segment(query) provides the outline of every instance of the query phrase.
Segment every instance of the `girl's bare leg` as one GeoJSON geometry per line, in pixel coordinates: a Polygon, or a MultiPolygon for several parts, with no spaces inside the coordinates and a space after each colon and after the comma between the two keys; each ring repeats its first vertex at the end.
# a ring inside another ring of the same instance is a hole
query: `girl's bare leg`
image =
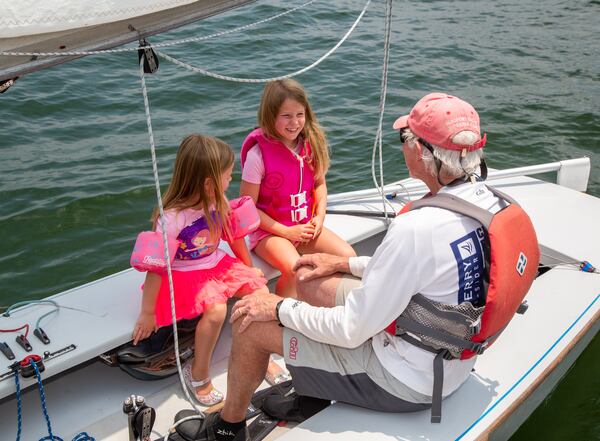
{"type": "MultiPolygon", "coordinates": [[[[280,270],[281,275],[276,285],[276,294],[285,297],[296,297],[296,278],[292,268],[299,255],[294,246],[287,239],[277,236],[269,236],[258,243],[254,250],[254,252],[272,266],[280,270]]],[[[278,375],[287,373],[270,357],[266,375],[273,379],[277,378],[278,375]]]]}
{"type": "MultiPolygon", "coordinates": [[[[335,297],[338,284],[341,278],[341,274],[334,275],[299,283],[296,280],[298,298],[314,306],[320,306],[331,307],[335,306],[335,297]]],[[[321,234],[314,240],[306,244],[299,245],[299,250],[302,254],[325,253],[341,256],[353,257],[357,255],[353,249],[349,244],[327,228],[323,227],[321,234]]],[[[296,277],[298,278],[307,269],[301,268],[297,271],[296,277]]]]}
{"type": "MultiPolygon", "coordinates": [[[[227,304],[217,304],[207,305],[203,315],[197,325],[195,333],[195,353],[192,368],[192,376],[195,381],[201,381],[209,377],[210,360],[227,313],[227,304]]],[[[203,395],[210,393],[213,384],[210,382],[196,390],[198,394],[203,395]]]]}
{"type": "Polygon", "coordinates": [[[268,236],[260,241],[254,249],[254,252],[272,266],[278,269],[282,273],[276,285],[276,294],[285,297],[296,297],[296,283],[294,271],[292,269],[295,262],[300,257],[296,248],[289,240],[278,236],[268,236]]]}
{"type": "Polygon", "coordinates": [[[298,250],[299,254],[326,253],[340,256],[355,257],[356,255],[353,247],[325,226],[318,237],[310,242],[299,245],[298,250]]]}

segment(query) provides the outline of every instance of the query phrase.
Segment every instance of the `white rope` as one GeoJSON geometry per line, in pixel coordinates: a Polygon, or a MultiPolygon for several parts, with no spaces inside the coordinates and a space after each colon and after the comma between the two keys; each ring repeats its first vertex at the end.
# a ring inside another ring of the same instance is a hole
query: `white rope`
{"type": "Polygon", "coordinates": [[[155,149],[155,143],[153,134],[151,117],[144,72],[144,58],[140,58],[140,73],[142,90],[144,102],[151,154],[155,186],[158,206],[159,208],[163,239],[165,259],[167,263],[167,271],[169,284],[169,288],[173,331],[175,356],[180,382],[187,399],[200,415],[203,415],[201,408],[192,400],[187,389],[183,376],[180,358],[176,315],[174,295],[174,289],[172,277],[172,271],[168,247],[167,232],[167,223],[163,208],[155,149]]]}
{"type": "MultiPolygon", "coordinates": [[[[194,37],[167,42],[144,46],[143,48],[152,48],[167,47],[187,43],[201,41],[230,34],[251,28],[279,18],[303,8],[315,2],[317,0],[311,0],[296,7],[266,18],[262,20],[255,22],[229,30],[216,33],[205,36],[198,37],[194,37]]],[[[113,53],[120,53],[138,51],[140,47],[128,47],[126,48],[112,49],[89,51],[75,51],[53,52],[0,52],[0,56],[67,56],[90,55],[113,53]]]]}
{"type": "Polygon", "coordinates": [[[383,156],[382,149],[383,120],[387,90],[389,55],[391,36],[392,0],[387,0],[386,7],[386,12],[384,34],[384,56],[382,72],[381,89],[379,108],[379,121],[372,152],[371,172],[373,181],[376,188],[380,194],[382,199],[383,211],[387,222],[389,222],[388,211],[388,205],[393,209],[390,203],[386,198],[384,187],[383,156]],[[377,182],[375,167],[375,161],[377,151],[379,155],[379,165],[380,183],[377,182]]]}
{"type": "Polygon", "coordinates": [[[356,27],[366,12],[367,9],[371,2],[371,0],[367,0],[366,4],[352,26],[337,44],[320,58],[309,66],[294,72],[276,77],[259,79],[234,77],[211,72],[201,68],[196,67],[182,61],[176,59],[166,54],[157,51],[157,54],[161,57],[188,70],[214,78],[226,81],[245,83],[262,83],[279,80],[296,76],[306,72],[318,65],[328,57],[343,44],[356,27]]]}

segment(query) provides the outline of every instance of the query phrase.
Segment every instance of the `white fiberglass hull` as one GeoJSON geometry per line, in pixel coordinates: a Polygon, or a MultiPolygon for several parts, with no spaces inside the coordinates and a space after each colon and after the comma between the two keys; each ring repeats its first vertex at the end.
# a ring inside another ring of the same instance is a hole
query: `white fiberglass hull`
{"type": "MultiPolygon", "coordinates": [[[[600,275],[583,273],[572,266],[556,266],[536,279],[527,298],[529,308],[524,316],[516,316],[493,347],[477,360],[474,372],[460,389],[444,401],[442,424],[430,424],[428,411],[408,414],[384,414],[338,403],[291,430],[280,430],[276,435],[286,440],[327,439],[417,440],[478,439],[507,439],[547,395],[598,331],[600,324],[600,275]]],[[[156,408],[158,415],[155,427],[157,435],[166,433],[176,411],[190,407],[185,401],[176,376],[153,382],[134,380],[123,372],[95,361],[64,375],[65,370],[95,359],[97,355],[129,340],[132,326],[138,313],[140,297],[137,291],[143,275],[128,270],[53,297],[59,303],[83,309],[87,312],[64,309],[44,327],[53,340],[47,348],[35,343],[35,351],[54,350],[72,343],[77,345],[77,350],[47,363],[45,374],[47,402],[55,433],[68,440],[83,429],[97,439],[116,440],[127,439],[126,418],[121,409],[122,400],[132,393],[144,395],[148,403],[156,408]]],[[[550,266],[566,256],[600,263],[600,237],[592,232],[600,215],[600,199],[557,185],[521,176],[494,180],[492,184],[515,198],[528,211],[536,228],[543,253],[542,262],[550,266]]],[[[337,214],[327,216],[326,225],[355,245],[361,255],[372,252],[385,232],[386,224],[382,218],[360,217],[337,214]]],[[[39,439],[46,433],[36,388],[23,395],[24,422],[22,439],[39,439]]],[[[1,413],[0,431],[4,434],[16,433],[16,405],[13,379],[0,381],[1,413]]],[[[214,355],[211,374],[217,387],[226,390],[226,372],[231,330],[225,328],[214,355]]],[[[375,196],[349,200],[347,195],[345,202],[330,203],[331,209],[381,211],[381,201],[375,196]]],[[[14,312],[14,322],[36,318],[44,306],[32,306],[14,312]]],[[[418,198],[425,192],[415,187],[410,198],[418,198]]],[[[277,276],[272,270],[258,262],[270,276],[277,276]]],[[[17,360],[25,355],[24,351],[16,350],[17,360]]],[[[402,204],[396,199],[393,203],[398,210],[402,204]]],[[[33,381],[22,380],[23,385],[33,385],[33,381]]]]}

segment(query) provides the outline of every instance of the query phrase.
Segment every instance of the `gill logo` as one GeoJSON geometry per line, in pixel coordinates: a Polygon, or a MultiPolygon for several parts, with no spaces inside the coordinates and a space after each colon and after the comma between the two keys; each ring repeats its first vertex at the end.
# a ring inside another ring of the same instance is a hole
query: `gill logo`
{"type": "Polygon", "coordinates": [[[291,337],[289,343],[289,358],[295,360],[298,350],[298,341],[296,337],[291,337]]]}
{"type": "Polygon", "coordinates": [[[523,276],[527,263],[527,259],[525,255],[521,252],[519,255],[518,261],[516,267],[517,272],[522,276],[523,276]]]}

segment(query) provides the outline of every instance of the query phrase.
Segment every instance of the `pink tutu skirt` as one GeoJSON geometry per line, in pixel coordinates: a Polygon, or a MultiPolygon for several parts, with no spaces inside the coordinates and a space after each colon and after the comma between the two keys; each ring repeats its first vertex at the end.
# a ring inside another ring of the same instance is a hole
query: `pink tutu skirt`
{"type": "MultiPolygon", "coordinates": [[[[193,318],[203,313],[207,305],[218,303],[226,303],[230,297],[246,295],[266,285],[267,280],[256,273],[255,269],[248,267],[239,260],[226,254],[215,267],[208,269],[188,271],[172,271],[176,312],[177,320],[193,318]]],[[[172,324],[171,306],[170,301],[168,276],[166,272],[162,277],[160,288],[156,303],[156,322],[159,327],[172,324]]]]}

